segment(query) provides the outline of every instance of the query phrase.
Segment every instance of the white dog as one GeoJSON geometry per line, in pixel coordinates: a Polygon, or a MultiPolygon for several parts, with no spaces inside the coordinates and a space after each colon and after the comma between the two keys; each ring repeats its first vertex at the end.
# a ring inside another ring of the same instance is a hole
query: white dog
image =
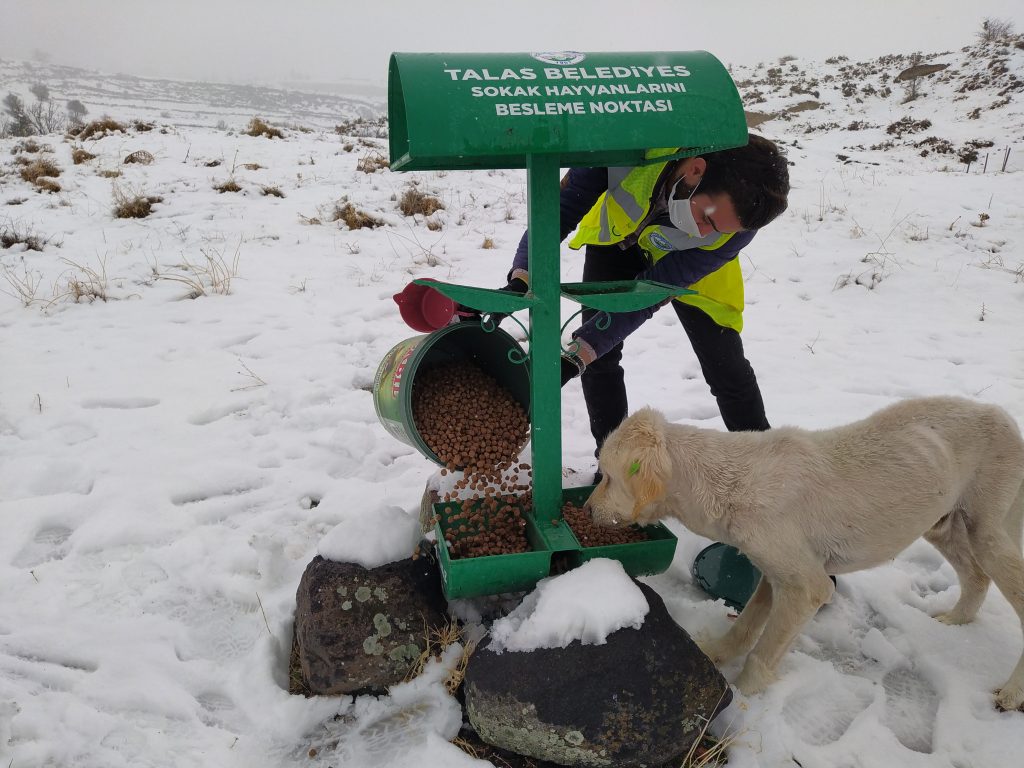
{"type": "MultiPolygon", "coordinates": [[[[645,408],[626,419],[605,441],[598,460],[604,477],[588,501],[596,523],[607,525],[643,523],[674,516],[694,532],[739,548],[764,574],[753,596],[726,635],[701,647],[717,663],[750,652],[736,684],[746,694],[758,692],[774,679],[774,670],[800,629],[833,594],[830,576],[875,566],[891,559],[922,535],[946,557],[960,578],[961,594],[953,609],[935,618],[952,625],[973,620],[993,580],[1024,624],[1024,560],[1021,549],[1024,508],[1024,442],[1015,421],[1002,409],[957,398],[920,398],[900,402],[854,424],[817,432],[788,427],[762,432],[723,432],[667,423],[661,413],[645,408]]],[[[998,706],[1012,711],[1024,705],[1024,654],[995,698],[998,706]]]]}

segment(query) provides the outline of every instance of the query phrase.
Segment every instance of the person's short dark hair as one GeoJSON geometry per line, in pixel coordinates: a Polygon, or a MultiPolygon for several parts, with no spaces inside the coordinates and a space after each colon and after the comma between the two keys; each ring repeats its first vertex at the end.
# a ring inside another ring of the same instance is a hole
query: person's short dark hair
{"type": "Polygon", "coordinates": [[[790,188],[788,168],[788,162],[775,143],[761,136],[751,133],[747,145],[704,155],[707,165],[700,183],[700,191],[711,194],[721,192],[728,193],[733,201],[737,215],[744,228],[749,230],[758,229],[768,224],[786,210],[788,204],[787,197],[790,188]]]}

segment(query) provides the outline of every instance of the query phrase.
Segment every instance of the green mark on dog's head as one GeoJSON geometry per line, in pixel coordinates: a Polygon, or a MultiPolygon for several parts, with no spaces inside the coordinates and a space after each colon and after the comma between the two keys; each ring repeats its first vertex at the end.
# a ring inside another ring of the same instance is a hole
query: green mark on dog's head
{"type": "Polygon", "coordinates": [[[630,466],[628,472],[628,476],[631,477],[635,475],[639,472],[640,468],[640,464],[639,460],[634,460],[630,466]]]}

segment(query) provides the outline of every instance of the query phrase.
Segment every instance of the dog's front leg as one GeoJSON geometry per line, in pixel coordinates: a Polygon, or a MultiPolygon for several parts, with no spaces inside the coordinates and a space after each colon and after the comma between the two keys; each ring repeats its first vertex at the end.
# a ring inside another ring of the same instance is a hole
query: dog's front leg
{"type": "Polygon", "coordinates": [[[809,577],[809,584],[777,583],[773,585],[771,606],[764,630],[748,657],[735,685],[746,695],[760,692],[775,679],[775,669],[795,637],[805,624],[830,597],[834,586],[826,574],[809,577]]]}
{"type": "Polygon", "coordinates": [[[728,632],[720,638],[699,643],[700,648],[714,663],[719,664],[726,662],[749,651],[764,627],[772,602],[772,588],[767,579],[762,576],[755,591],[728,632]]]}

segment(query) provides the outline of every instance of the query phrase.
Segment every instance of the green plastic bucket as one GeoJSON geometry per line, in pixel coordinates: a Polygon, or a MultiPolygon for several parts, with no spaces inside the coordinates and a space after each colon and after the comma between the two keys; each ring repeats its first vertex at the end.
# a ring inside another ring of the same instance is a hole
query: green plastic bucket
{"type": "Polygon", "coordinates": [[[413,337],[396,344],[385,356],[379,365],[374,379],[373,396],[377,417],[386,430],[398,440],[409,445],[437,464],[444,464],[422,438],[414,421],[412,403],[417,374],[437,367],[468,361],[496,380],[529,414],[530,400],[530,382],[528,366],[523,362],[527,357],[518,342],[500,328],[485,332],[479,322],[463,321],[430,333],[413,337]]]}

